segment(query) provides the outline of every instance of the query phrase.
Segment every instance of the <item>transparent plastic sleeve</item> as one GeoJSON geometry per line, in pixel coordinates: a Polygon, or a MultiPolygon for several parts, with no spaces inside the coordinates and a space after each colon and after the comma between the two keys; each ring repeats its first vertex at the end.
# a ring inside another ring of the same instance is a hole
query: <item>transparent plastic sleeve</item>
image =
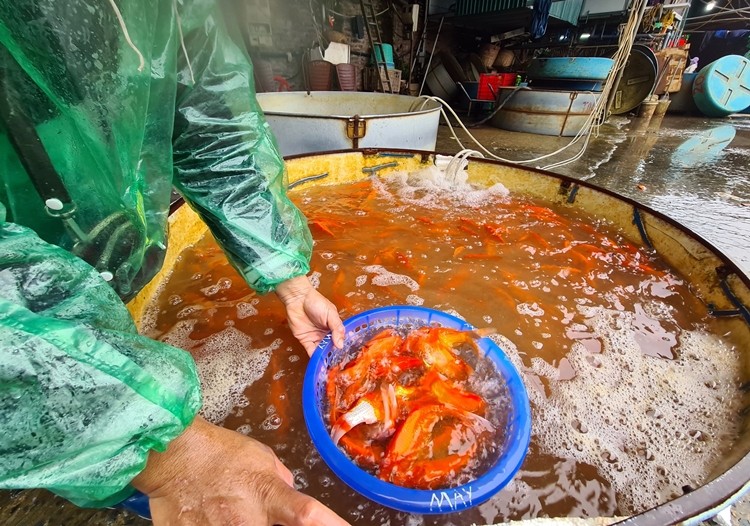
{"type": "Polygon", "coordinates": [[[199,382],[192,357],[186,352],[138,335],[126,307],[94,269],[68,252],[39,239],[32,231],[10,223],[0,223],[0,418],[4,424],[0,447],[0,488],[46,488],[82,506],[102,506],[117,503],[133,491],[128,483],[143,469],[150,449],[160,451],[192,421],[200,406],[199,382]]]}
{"type": "MultiPolygon", "coordinates": [[[[174,133],[175,185],[207,224],[232,263],[255,291],[267,292],[281,282],[308,272],[312,241],[305,217],[287,197],[285,168],[274,138],[255,97],[252,68],[247,56],[236,46],[221,25],[221,17],[208,17],[189,32],[184,59],[185,67],[181,68],[174,133]]],[[[191,22],[183,20],[183,27],[191,22]]]]}

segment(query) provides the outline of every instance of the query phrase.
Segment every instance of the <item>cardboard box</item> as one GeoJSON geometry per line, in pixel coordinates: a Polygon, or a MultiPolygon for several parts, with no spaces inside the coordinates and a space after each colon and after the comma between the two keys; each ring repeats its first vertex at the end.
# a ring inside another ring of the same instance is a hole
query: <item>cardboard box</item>
{"type": "MultiPolygon", "coordinates": [[[[366,91],[384,91],[377,77],[376,67],[368,67],[367,71],[365,87],[366,91]]],[[[391,89],[393,93],[399,93],[401,88],[401,70],[393,69],[387,69],[389,79],[390,77],[391,89]]],[[[380,66],[380,75],[384,82],[386,78],[384,66],[380,66]]],[[[388,92],[388,84],[385,82],[385,91],[388,92]]]]}

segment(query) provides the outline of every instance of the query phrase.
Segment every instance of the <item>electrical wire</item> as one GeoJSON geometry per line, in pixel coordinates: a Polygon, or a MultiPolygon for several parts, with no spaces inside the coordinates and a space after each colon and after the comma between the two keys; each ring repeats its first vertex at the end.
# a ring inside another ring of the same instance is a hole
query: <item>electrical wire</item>
{"type": "Polygon", "coordinates": [[[722,17],[731,14],[740,13],[750,11],[750,7],[740,8],[730,9],[724,8],[718,11],[718,12],[701,15],[694,16],[690,18],[690,21],[697,20],[701,20],[707,18],[711,18],[722,17]]]}
{"type": "Polygon", "coordinates": [[[720,7],[718,12],[695,16],[687,20],[686,25],[686,29],[695,30],[699,29],[713,23],[721,23],[733,21],[747,21],[748,17],[744,15],[750,14],[750,7],[732,8],[726,8],[720,7]]]}
{"type": "Polygon", "coordinates": [[[690,22],[696,21],[699,22],[703,22],[704,19],[712,20],[716,18],[722,18],[726,17],[730,15],[735,15],[744,16],[744,13],[750,12],[750,7],[744,7],[741,9],[734,9],[726,11],[721,11],[707,15],[703,15],[690,17],[690,22]]]}
{"type": "Polygon", "coordinates": [[[749,18],[745,17],[731,17],[727,18],[720,18],[713,20],[706,21],[694,26],[686,26],[685,29],[686,32],[693,32],[705,27],[710,26],[716,28],[716,24],[723,24],[729,22],[748,22],[749,18]]]}
{"type": "Polygon", "coordinates": [[[450,130],[452,136],[458,143],[461,148],[465,150],[468,149],[462,142],[458,136],[445,110],[447,109],[457,122],[458,125],[466,134],[479,148],[483,152],[491,158],[509,163],[518,164],[523,164],[537,162],[557,154],[578,141],[582,135],[580,132],[569,144],[551,153],[530,159],[522,160],[515,160],[504,158],[493,153],[483,146],[466,127],[460,118],[447,102],[438,97],[423,95],[421,97],[425,103],[431,100],[441,105],[441,114],[445,120],[450,130]]]}
{"type": "Polygon", "coordinates": [[[697,25],[693,25],[687,24],[685,30],[689,32],[695,31],[708,26],[717,27],[717,24],[721,24],[729,22],[748,22],[750,18],[742,16],[737,17],[731,17],[719,18],[708,20],[702,22],[698,21],[697,25]]]}
{"type": "MultiPolygon", "coordinates": [[[[685,22],[685,31],[695,32],[711,24],[719,24],[727,22],[733,22],[737,21],[741,22],[750,20],[746,14],[750,15],[750,8],[747,4],[743,7],[734,7],[732,1],[728,4],[733,7],[715,6],[717,12],[708,13],[691,17],[685,22]]],[[[705,4],[709,4],[705,0],[701,0],[705,4]]]]}
{"type": "Polygon", "coordinates": [[[133,43],[122,15],[117,5],[114,0],[108,0],[116,16],[126,42],[131,49],[135,52],[139,59],[139,65],[137,69],[139,72],[143,70],[145,65],[145,60],[143,55],[136,45],[133,43]]]}
{"type": "Polygon", "coordinates": [[[467,127],[473,128],[485,123],[493,118],[504,106],[513,96],[517,91],[525,88],[519,84],[513,91],[511,91],[505,99],[497,105],[497,107],[493,110],[491,114],[480,120],[472,123],[467,127]]]}
{"type": "MultiPolygon", "coordinates": [[[[341,17],[350,19],[354,18],[360,15],[347,15],[340,13],[337,12],[331,9],[326,9],[327,12],[341,17]]],[[[389,7],[378,13],[375,13],[376,18],[377,17],[381,16],[386,13],[390,10],[390,7],[389,7]]]]}

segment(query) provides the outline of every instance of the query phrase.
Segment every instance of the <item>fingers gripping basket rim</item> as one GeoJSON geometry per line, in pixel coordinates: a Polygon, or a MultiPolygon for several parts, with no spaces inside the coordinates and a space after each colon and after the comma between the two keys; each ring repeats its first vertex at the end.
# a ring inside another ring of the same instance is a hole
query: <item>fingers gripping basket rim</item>
{"type": "MultiPolygon", "coordinates": [[[[355,465],[333,442],[326,427],[323,409],[325,401],[325,386],[329,367],[340,361],[342,351],[334,348],[329,334],[317,347],[308,365],[303,387],[303,411],[308,431],[316,448],[325,462],[340,479],[360,494],[382,505],[410,513],[439,514],[462,511],[485,502],[509,483],[522,464],[527,452],[531,433],[531,418],[529,400],[521,376],[501,349],[487,337],[477,342],[480,349],[493,363],[507,385],[512,405],[506,432],[506,448],[495,463],[481,476],[467,484],[444,490],[424,490],[405,488],[381,480],[355,465]]],[[[347,333],[345,348],[352,347],[381,328],[435,325],[461,330],[469,330],[475,328],[459,318],[440,311],[423,307],[405,306],[392,306],[365,311],[346,320],[345,325],[347,333]]]]}

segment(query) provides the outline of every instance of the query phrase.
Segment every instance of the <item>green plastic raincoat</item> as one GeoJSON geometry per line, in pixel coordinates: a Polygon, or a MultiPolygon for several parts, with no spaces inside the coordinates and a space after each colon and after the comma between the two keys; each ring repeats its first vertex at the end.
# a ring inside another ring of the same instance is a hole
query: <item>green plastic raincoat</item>
{"type": "Polygon", "coordinates": [[[82,506],[105,506],[120,501],[132,491],[128,484],[144,467],[149,450],[161,450],[191,422],[200,406],[199,384],[193,360],[185,352],[139,336],[121,300],[131,298],[155,273],[163,260],[171,190],[173,184],[208,225],[232,263],[256,291],[267,292],[286,279],[308,273],[312,242],[304,218],[285,195],[285,172],[275,142],[255,100],[250,60],[232,41],[212,0],[0,0],[0,421],[0,488],[44,487],[82,506]]]}

